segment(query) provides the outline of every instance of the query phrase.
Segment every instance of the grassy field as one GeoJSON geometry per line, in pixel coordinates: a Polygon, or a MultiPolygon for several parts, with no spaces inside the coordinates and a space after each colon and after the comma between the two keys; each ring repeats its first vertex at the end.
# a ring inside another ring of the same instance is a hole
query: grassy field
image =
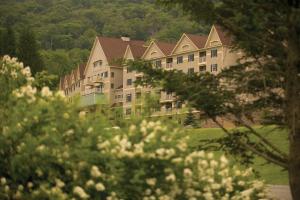
{"type": "MultiPolygon", "coordinates": [[[[261,158],[255,158],[255,162],[252,167],[258,171],[261,176],[261,178],[265,180],[267,184],[288,184],[288,175],[286,171],[284,171],[279,167],[273,164],[265,164],[265,161],[261,158]]],[[[215,138],[222,137],[224,134],[221,129],[217,128],[203,128],[199,129],[189,129],[188,132],[190,136],[189,146],[196,149],[199,144],[199,140],[204,139],[211,139],[215,138]]],[[[264,135],[266,137],[282,150],[286,152],[288,151],[288,143],[287,134],[285,130],[276,130],[276,132],[270,132],[274,127],[270,126],[268,127],[255,127],[257,131],[264,135]]],[[[216,152],[216,154],[220,154],[223,152],[216,152]]]]}

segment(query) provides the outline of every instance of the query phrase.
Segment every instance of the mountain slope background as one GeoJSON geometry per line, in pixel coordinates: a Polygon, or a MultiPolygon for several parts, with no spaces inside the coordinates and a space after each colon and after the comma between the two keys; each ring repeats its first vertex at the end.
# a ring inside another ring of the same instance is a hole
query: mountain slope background
{"type": "Polygon", "coordinates": [[[51,73],[60,76],[68,72],[79,64],[87,60],[94,39],[96,35],[110,36],[113,37],[128,36],[133,39],[148,40],[155,39],[172,42],[176,42],[183,32],[202,34],[207,34],[210,26],[204,25],[200,25],[193,22],[176,7],[166,8],[156,4],[154,0],[52,0],[0,0],[0,31],[8,25],[12,26],[17,35],[25,28],[28,27],[34,31],[39,44],[46,69],[51,73]]]}

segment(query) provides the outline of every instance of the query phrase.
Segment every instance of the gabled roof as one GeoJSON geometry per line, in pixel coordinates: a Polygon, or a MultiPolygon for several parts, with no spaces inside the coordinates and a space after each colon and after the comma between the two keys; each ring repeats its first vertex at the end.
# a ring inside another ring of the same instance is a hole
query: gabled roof
{"type": "Polygon", "coordinates": [[[86,67],[86,63],[83,63],[79,65],[78,68],[79,75],[80,79],[83,79],[84,77],[84,72],[86,67]]]}
{"type": "Polygon", "coordinates": [[[159,41],[155,41],[156,45],[158,46],[165,56],[166,56],[170,55],[172,51],[176,44],[172,43],[163,42],[159,41]]]}
{"type": "Polygon", "coordinates": [[[199,35],[189,34],[185,34],[197,47],[199,49],[204,48],[206,42],[208,38],[208,36],[199,35]]]}
{"type": "Polygon", "coordinates": [[[134,58],[138,58],[142,57],[142,56],[146,50],[147,48],[146,46],[142,45],[138,45],[130,44],[129,46],[131,51],[134,58]]]}
{"type": "Polygon", "coordinates": [[[65,89],[64,84],[64,76],[60,77],[59,89],[62,90],[64,90],[65,89]]]}
{"type": "Polygon", "coordinates": [[[66,75],[65,76],[65,80],[67,83],[67,87],[70,87],[71,83],[71,76],[72,75],[68,74],[66,75]]]}
{"type": "Polygon", "coordinates": [[[222,44],[225,45],[226,45],[230,46],[232,43],[232,38],[221,26],[217,25],[213,25],[215,28],[218,34],[222,44]]]}
{"type": "Polygon", "coordinates": [[[72,77],[76,83],[77,79],[77,68],[76,68],[72,70],[70,75],[71,77],[70,81],[71,80],[72,82],[72,77]]]}
{"type": "Polygon", "coordinates": [[[123,58],[125,52],[128,44],[134,45],[141,46],[144,44],[144,41],[135,40],[125,41],[120,38],[112,38],[108,37],[98,36],[98,39],[106,57],[109,63],[115,59],[123,58]]]}

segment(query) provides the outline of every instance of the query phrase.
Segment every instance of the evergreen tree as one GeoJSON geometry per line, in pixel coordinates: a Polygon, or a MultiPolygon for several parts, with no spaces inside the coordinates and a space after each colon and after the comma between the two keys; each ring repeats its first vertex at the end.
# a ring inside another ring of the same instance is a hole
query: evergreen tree
{"type": "Polygon", "coordinates": [[[195,117],[193,113],[192,114],[192,110],[189,110],[189,111],[186,116],[184,123],[185,126],[191,126],[195,127],[197,126],[195,117]]]}
{"type": "Polygon", "coordinates": [[[1,43],[0,47],[1,51],[1,55],[5,55],[16,56],[16,42],[15,33],[12,27],[11,26],[7,26],[6,28],[0,36],[1,36],[1,43]]]}
{"type": "Polygon", "coordinates": [[[33,32],[29,29],[27,28],[22,31],[20,35],[18,46],[18,56],[19,60],[23,62],[25,66],[30,66],[32,74],[33,73],[34,74],[43,70],[43,62],[39,53],[38,49],[38,45],[33,32]]]}
{"type": "Polygon", "coordinates": [[[0,29],[0,56],[4,55],[3,54],[3,31],[4,30],[0,29]]]}

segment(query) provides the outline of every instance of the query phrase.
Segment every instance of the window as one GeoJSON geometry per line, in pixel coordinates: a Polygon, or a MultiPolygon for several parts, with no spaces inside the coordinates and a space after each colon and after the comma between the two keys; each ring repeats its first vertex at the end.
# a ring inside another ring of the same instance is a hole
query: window
{"type": "Polygon", "coordinates": [[[205,52],[200,52],[199,55],[199,59],[200,63],[203,62],[207,61],[206,60],[206,52],[204,51],[205,52]]]}
{"type": "Polygon", "coordinates": [[[218,71],[218,67],[217,64],[212,64],[211,67],[211,72],[217,72],[218,71]]]}
{"type": "Polygon", "coordinates": [[[188,62],[190,62],[194,61],[194,54],[189,54],[188,57],[188,62]]]}
{"type": "Polygon", "coordinates": [[[179,56],[178,58],[177,56],[177,64],[183,63],[183,56],[179,56]]]}
{"type": "Polygon", "coordinates": [[[131,94],[127,94],[126,97],[126,102],[131,102],[132,100],[132,95],[131,94]]]}
{"type": "Polygon", "coordinates": [[[203,65],[199,66],[199,71],[202,72],[206,71],[206,65],[203,65]]]}
{"type": "Polygon", "coordinates": [[[93,63],[94,67],[102,66],[102,60],[97,60],[99,61],[96,61],[93,63]]]}
{"type": "Polygon", "coordinates": [[[194,68],[188,68],[188,75],[192,75],[194,72],[194,68]]]}
{"type": "Polygon", "coordinates": [[[211,52],[211,57],[217,57],[217,49],[212,49],[211,52]]]}
{"type": "Polygon", "coordinates": [[[127,83],[128,87],[130,85],[132,85],[132,79],[127,79],[127,83]]]}
{"type": "Polygon", "coordinates": [[[115,88],[114,87],[114,83],[111,83],[111,89],[115,88]]]}
{"type": "Polygon", "coordinates": [[[111,72],[111,76],[113,79],[114,75],[114,72],[111,72]]]}
{"type": "Polygon", "coordinates": [[[105,78],[108,77],[108,72],[106,72],[108,71],[104,72],[104,76],[105,78]]]}
{"type": "Polygon", "coordinates": [[[171,111],[172,109],[172,103],[170,102],[171,103],[167,103],[165,104],[165,108],[167,111],[171,111]]]}
{"type": "Polygon", "coordinates": [[[125,114],[127,115],[131,115],[131,108],[126,108],[125,114]]]}
{"type": "Polygon", "coordinates": [[[173,58],[167,58],[166,61],[167,62],[166,67],[168,68],[172,68],[173,58]]]}
{"type": "Polygon", "coordinates": [[[156,68],[161,68],[161,60],[159,60],[155,61],[155,64],[154,64],[156,68]]]}

